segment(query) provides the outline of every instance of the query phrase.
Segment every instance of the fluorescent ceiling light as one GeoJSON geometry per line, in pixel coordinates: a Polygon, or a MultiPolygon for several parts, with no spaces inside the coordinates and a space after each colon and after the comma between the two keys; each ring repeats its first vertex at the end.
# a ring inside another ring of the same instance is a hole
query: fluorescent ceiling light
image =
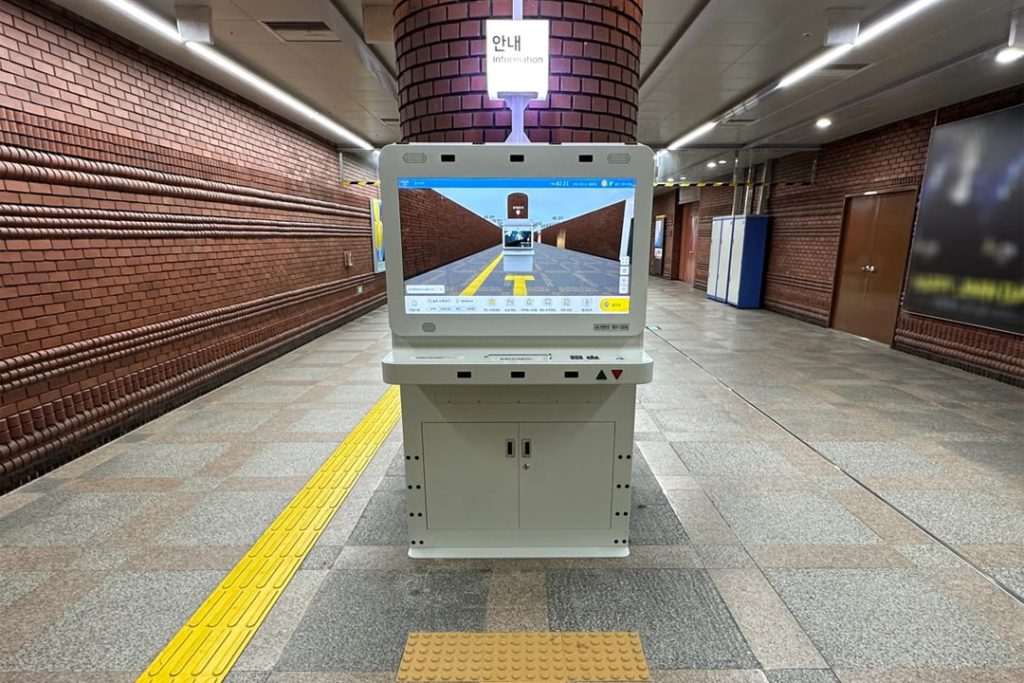
{"type": "Polygon", "coordinates": [[[176,24],[171,22],[143,7],[128,0],[99,0],[104,4],[132,19],[173,42],[180,43],[181,39],[176,24]]]}
{"type": "Polygon", "coordinates": [[[717,125],[717,121],[709,121],[679,138],[668,146],[667,150],[675,150],[685,145],[710,131],[717,125]]]}
{"type": "Polygon", "coordinates": [[[710,168],[715,168],[717,165],[715,161],[710,161],[707,163],[707,167],[710,168]]]}
{"type": "Polygon", "coordinates": [[[855,45],[860,46],[882,35],[907,20],[920,13],[941,0],[915,0],[868,26],[860,31],[855,41],[855,45]]]}
{"type": "Polygon", "coordinates": [[[942,0],[913,0],[899,9],[860,30],[854,43],[835,46],[813,58],[783,77],[777,87],[784,88],[803,80],[811,74],[838,60],[855,47],[859,47],[884,34],[942,0]]]}
{"type": "Polygon", "coordinates": [[[725,160],[718,160],[717,164],[718,163],[720,165],[724,165],[728,162],[725,160]]]}
{"type": "Polygon", "coordinates": [[[813,73],[836,61],[854,48],[852,44],[842,44],[829,49],[799,67],[782,78],[777,87],[784,88],[794,84],[804,79],[813,73]]]}
{"type": "Polygon", "coordinates": [[[671,177],[667,179],[667,182],[672,183],[670,182],[674,182],[674,179],[675,178],[671,177]]]}
{"type": "Polygon", "coordinates": [[[819,129],[825,129],[831,126],[832,122],[830,118],[825,117],[821,117],[816,121],[815,126],[819,129]]]}
{"type": "Polygon", "coordinates": [[[1000,64],[1007,64],[1012,63],[1024,57],[1024,51],[1020,48],[1012,46],[1008,46],[1001,49],[996,56],[996,62],[1000,64]]]}

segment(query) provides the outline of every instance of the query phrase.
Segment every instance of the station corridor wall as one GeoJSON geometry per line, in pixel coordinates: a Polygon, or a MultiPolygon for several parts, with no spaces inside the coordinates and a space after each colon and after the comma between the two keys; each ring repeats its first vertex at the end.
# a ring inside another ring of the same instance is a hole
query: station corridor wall
{"type": "Polygon", "coordinates": [[[385,301],[383,277],[373,274],[368,206],[376,188],[341,187],[335,146],[47,2],[0,0],[0,475],[2,492],[385,301]],[[353,266],[346,267],[345,252],[352,252],[353,266]]]}
{"type": "Polygon", "coordinates": [[[544,230],[545,244],[554,245],[564,244],[564,248],[612,260],[618,261],[625,214],[625,201],[603,207],[594,211],[563,221],[544,230]]]}
{"type": "MultiPolygon", "coordinates": [[[[399,201],[402,229],[403,276],[407,279],[495,246],[502,244],[502,230],[495,225],[432,189],[403,190],[399,201]]],[[[497,215],[506,210],[504,205],[495,207],[497,215]]]]}

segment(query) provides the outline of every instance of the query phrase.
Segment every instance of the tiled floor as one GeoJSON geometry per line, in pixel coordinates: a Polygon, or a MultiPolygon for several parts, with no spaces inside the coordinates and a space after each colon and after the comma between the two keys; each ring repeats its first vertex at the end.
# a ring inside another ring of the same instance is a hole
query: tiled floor
{"type": "MultiPolygon", "coordinates": [[[[389,682],[409,630],[637,630],[658,681],[718,683],[1020,682],[1024,673],[1024,391],[762,311],[740,311],[713,303],[683,285],[654,282],[651,294],[647,347],[656,360],[655,382],[640,389],[630,557],[622,560],[414,561],[406,558],[399,431],[381,449],[228,678],[250,683],[389,682]]],[[[389,343],[386,316],[376,311],[0,499],[0,683],[132,681],[385,389],[377,366],[389,343]]]]}

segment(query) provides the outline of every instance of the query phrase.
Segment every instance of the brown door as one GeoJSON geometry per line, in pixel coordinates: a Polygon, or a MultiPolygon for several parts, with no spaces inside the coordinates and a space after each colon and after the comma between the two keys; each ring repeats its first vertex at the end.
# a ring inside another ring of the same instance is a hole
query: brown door
{"type": "Polygon", "coordinates": [[[832,316],[832,327],[880,342],[892,343],[909,248],[916,202],[916,191],[908,191],[849,198],[846,205],[832,316]]]}
{"type": "Polygon", "coordinates": [[[677,228],[679,251],[677,261],[679,267],[675,278],[693,284],[695,272],[696,223],[694,219],[692,202],[683,205],[678,215],[677,228]]]}

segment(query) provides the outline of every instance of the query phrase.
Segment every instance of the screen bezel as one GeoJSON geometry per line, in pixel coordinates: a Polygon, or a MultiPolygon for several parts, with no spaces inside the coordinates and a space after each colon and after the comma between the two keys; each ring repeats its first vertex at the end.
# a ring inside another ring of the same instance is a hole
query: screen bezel
{"type": "Polygon", "coordinates": [[[654,172],[653,153],[646,146],[617,144],[527,145],[489,145],[422,143],[389,145],[381,151],[380,171],[390,324],[393,332],[398,336],[431,338],[450,337],[628,337],[642,334],[645,317],[654,172]],[[636,178],[630,278],[630,312],[625,314],[414,314],[405,312],[405,280],[403,267],[397,179],[419,177],[516,178],[636,178]],[[608,156],[618,154],[630,157],[626,163],[611,163],[608,156]]]}

